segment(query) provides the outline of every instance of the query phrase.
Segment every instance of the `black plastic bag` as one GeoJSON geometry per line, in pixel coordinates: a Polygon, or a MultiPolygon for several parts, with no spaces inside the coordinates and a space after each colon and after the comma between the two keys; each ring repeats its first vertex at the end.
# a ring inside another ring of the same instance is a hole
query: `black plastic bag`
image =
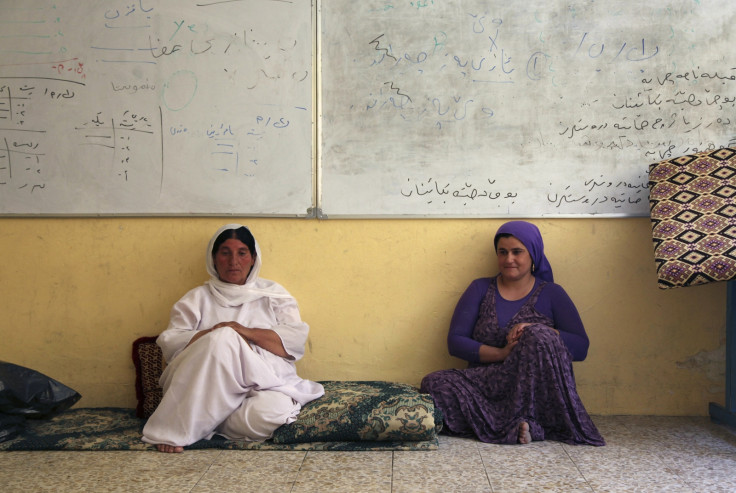
{"type": "Polygon", "coordinates": [[[0,414],[0,442],[2,442],[13,438],[19,434],[24,429],[26,420],[24,417],[20,416],[0,414]]]}
{"type": "Polygon", "coordinates": [[[45,418],[70,408],[82,397],[79,393],[59,382],[37,371],[10,363],[0,361],[0,414],[22,416],[26,418],[45,418]]]}

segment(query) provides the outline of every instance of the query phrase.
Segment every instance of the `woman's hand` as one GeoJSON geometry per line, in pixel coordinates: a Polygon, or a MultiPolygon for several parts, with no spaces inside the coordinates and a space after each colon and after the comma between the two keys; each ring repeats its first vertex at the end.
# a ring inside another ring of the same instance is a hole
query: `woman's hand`
{"type": "Polygon", "coordinates": [[[518,344],[518,340],[507,344],[502,348],[486,345],[482,345],[479,350],[479,359],[481,363],[495,363],[504,361],[509,355],[513,349],[518,344]]]}
{"type": "Polygon", "coordinates": [[[227,322],[221,322],[212,327],[209,331],[224,327],[229,327],[236,331],[246,342],[251,343],[264,349],[278,356],[289,359],[294,359],[291,355],[286,352],[281,339],[276,332],[270,329],[262,329],[246,327],[239,323],[234,321],[227,322]]]}
{"type": "Polygon", "coordinates": [[[198,339],[215,330],[222,327],[230,327],[241,335],[246,342],[251,342],[247,335],[254,330],[246,327],[234,321],[230,321],[228,322],[223,322],[219,323],[208,329],[197,331],[190,341],[187,346],[190,345],[198,339]]]}
{"type": "Polygon", "coordinates": [[[506,337],[507,342],[507,346],[513,343],[517,343],[523,334],[525,328],[533,324],[529,323],[521,323],[514,325],[508,333],[506,337]]]}
{"type": "Polygon", "coordinates": [[[514,348],[518,343],[518,339],[512,342],[508,342],[505,347],[501,348],[500,351],[501,360],[499,361],[505,361],[505,360],[509,355],[514,348]]]}
{"type": "Polygon", "coordinates": [[[253,329],[246,327],[239,323],[234,321],[229,321],[227,322],[221,322],[213,326],[209,331],[215,330],[222,327],[230,327],[238,333],[246,342],[250,342],[248,335],[253,329]]]}
{"type": "Polygon", "coordinates": [[[214,327],[209,329],[197,331],[187,344],[184,349],[185,349],[194,343],[194,342],[202,337],[215,329],[214,327]]]}

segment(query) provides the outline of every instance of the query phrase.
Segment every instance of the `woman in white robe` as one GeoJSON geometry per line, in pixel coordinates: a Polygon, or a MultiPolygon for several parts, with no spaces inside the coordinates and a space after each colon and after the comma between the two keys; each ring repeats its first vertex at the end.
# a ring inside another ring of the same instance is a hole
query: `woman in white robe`
{"type": "Polygon", "coordinates": [[[182,452],[183,447],[218,434],[234,440],[260,441],[268,439],[279,426],[294,421],[303,405],[323,395],[325,391],[320,384],[299,378],[294,362],[303,356],[309,328],[301,319],[296,300],[279,284],[259,277],[261,262],[260,248],[248,229],[238,224],[228,224],[217,231],[208,244],[205,263],[211,280],[185,294],[172,308],[169,327],[156,339],[168,364],[160,379],[164,398],[143,428],[143,441],[156,445],[161,452],[182,452]]]}

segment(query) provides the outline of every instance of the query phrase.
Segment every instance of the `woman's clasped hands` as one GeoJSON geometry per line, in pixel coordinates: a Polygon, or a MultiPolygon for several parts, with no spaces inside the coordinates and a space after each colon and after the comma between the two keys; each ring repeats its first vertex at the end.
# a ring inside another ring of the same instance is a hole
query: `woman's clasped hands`
{"type": "Polygon", "coordinates": [[[523,334],[525,328],[533,324],[527,323],[520,323],[513,326],[506,336],[507,346],[512,345],[516,345],[523,334]]]}

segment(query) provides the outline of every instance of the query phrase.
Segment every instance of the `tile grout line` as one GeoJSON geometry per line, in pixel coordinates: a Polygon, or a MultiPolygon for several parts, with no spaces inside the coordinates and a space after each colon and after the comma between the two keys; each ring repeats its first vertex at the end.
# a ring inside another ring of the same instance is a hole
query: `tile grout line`
{"type": "Polygon", "coordinates": [[[494,488],[492,483],[490,479],[489,473],[481,452],[480,448],[477,443],[474,443],[475,449],[481,461],[481,465],[483,466],[483,471],[486,477],[486,479],[490,488],[491,492],[492,493],[494,492],[494,488]]]}
{"type": "Polygon", "coordinates": [[[580,475],[584,480],[591,492],[595,493],[597,489],[592,486],[583,472],[581,471],[579,466],[570,454],[566,445],[562,443],[562,448],[565,454],[574,466],[580,475]]]}
{"type": "Polygon", "coordinates": [[[300,465],[298,469],[295,477],[290,489],[290,492],[292,493],[295,491],[298,478],[303,466],[306,461],[307,456],[309,453],[309,451],[306,451],[303,457],[300,465]]]}
{"type": "Polygon", "coordinates": [[[214,457],[210,463],[199,477],[190,490],[189,488],[189,493],[192,493],[196,489],[199,484],[209,471],[211,468],[223,454],[223,450],[220,450],[218,454],[214,457]]]}
{"type": "Polygon", "coordinates": [[[390,492],[393,493],[394,489],[394,475],[395,455],[395,451],[391,451],[391,479],[390,492]]]}

